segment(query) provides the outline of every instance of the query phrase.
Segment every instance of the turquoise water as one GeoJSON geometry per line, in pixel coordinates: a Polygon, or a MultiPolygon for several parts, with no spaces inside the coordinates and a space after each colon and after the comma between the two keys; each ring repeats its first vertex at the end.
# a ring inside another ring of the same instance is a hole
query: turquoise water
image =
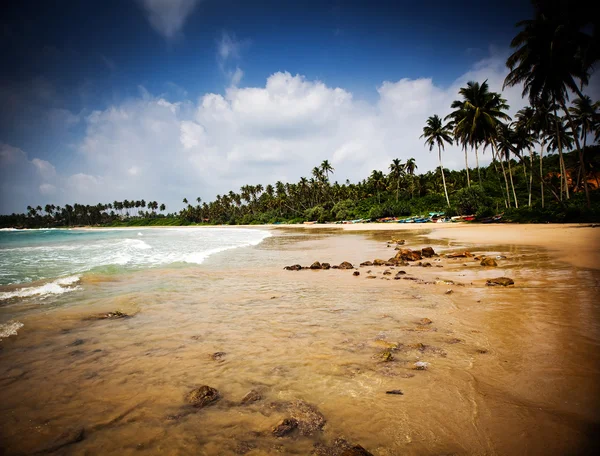
{"type": "Polygon", "coordinates": [[[58,294],[72,290],[82,274],[88,272],[114,273],[177,264],[201,264],[208,256],[229,249],[257,244],[270,234],[265,231],[246,229],[199,228],[162,228],[137,229],[117,229],[71,230],[65,229],[0,231],[0,286],[22,284],[17,290],[0,291],[0,300],[42,294],[58,294]]]}

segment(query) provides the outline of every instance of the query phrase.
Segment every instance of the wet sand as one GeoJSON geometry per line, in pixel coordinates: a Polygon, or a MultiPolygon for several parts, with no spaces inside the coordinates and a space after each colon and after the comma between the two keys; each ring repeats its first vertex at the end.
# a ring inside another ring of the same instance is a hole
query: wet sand
{"type": "Polygon", "coordinates": [[[376,455],[469,454],[586,454],[594,450],[600,430],[600,333],[598,249],[596,228],[541,226],[542,232],[521,226],[454,227],[428,233],[430,227],[411,227],[393,234],[387,225],[352,225],[341,228],[280,228],[260,245],[218,254],[196,267],[154,269],[115,276],[85,275],[82,290],[42,302],[13,303],[0,308],[1,321],[12,318],[25,323],[19,334],[0,341],[0,446],[6,454],[28,454],[51,449],[57,454],[252,454],[339,454],[322,450],[340,436],[376,455]],[[354,277],[351,270],[283,271],[284,265],[350,261],[357,267],[361,261],[392,257],[396,252],[384,242],[392,236],[406,238],[406,248],[416,249],[431,245],[439,253],[463,251],[502,257],[497,268],[484,268],[471,258],[431,258],[432,267],[359,267],[360,276],[354,277]],[[270,431],[290,415],[285,404],[301,399],[317,408],[327,420],[323,428],[306,437],[297,431],[286,437],[274,437],[270,431]],[[203,384],[219,389],[222,399],[199,411],[185,404],[186,393],[203,384]],[[118,309],[133,316],[125,319],[89,320],[85,317],[118,309]],[[516,280],[513,287],[486,287],[486,279],[504,275],[516,280]],[[249,390],[257,390],[263,399],[247,406],[239,403],[249,390]],[[422,281],[392,280],[399,269],[422,281]],[[429,362],[427,370],[414,370],[415,362],[429,362]],[[387,395],[388,390],[401,390],[404,395],[387,395]],[[217,352],[226,353],[218,360],[210,356],[217,352]],[[394,358],[383,362],[385,350],[394,358]]]}

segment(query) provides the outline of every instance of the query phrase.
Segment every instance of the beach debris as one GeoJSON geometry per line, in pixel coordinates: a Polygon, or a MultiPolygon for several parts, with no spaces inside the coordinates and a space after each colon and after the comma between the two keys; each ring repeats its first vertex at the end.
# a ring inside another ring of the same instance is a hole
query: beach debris
{"type": "Polygon", "coordinates": [[[418,322],[419,325],[429,325],[433,323],[429,318],[421,318],[418,322]]]}
{"type": "Polygon", "coordinates": [[[381,266],[385,265],[386,261],[382,259],[375,259],[373,262],[373,266],[381,266]]]}
{"type": "Polygon", "coordinates": [[[495,267],[498,266],[497,262],[492,258],[483,258],[480,263],[481,266],[491,267],[495,267]]]}
{"type": "Polygon", "coordinates": [[[470,252],[466,251],[464,252],[459,252],[448,254],[446,254],[446,258],[462,258],[473,257],[473,256],[470,252]]]}
{"type": "Polygon", "coordinates": [[[352,444],[341,438],[337,438],[330,447],[320,442],[314,443],[313,450],[310,454],[312,456],[372,456],[374,455],[361,446],[352,444]]]}
{"type": "Polygon", "coordinates": [[[331,267],[330,263],[327,263],[325,262],[321,264],[322,269],[327,270],[331,268],[331,267]]]}
{"type": "Polygon", "coordinates": [[[385,392],[385,394],[394,395],[402,395],[404,394],[401,390],[397,389],[395,390],[390,390],[385,392]]]}
{"type": "Polygon", "coordinates": [[[298,271],[302,269],[302,266],[298,264],[293,265],[284,267],[285,270],[296,271],[298,271]]]}
{"type": "Polygon", "coordinates": [[[362,267],[369,266],[373,266],[373,263],[370,261],[366,261],[362,263],[360,263],[360,266],[364,266],[362,267]]]}
{"type": "Polygon", "coordinates": [[[354,268],[352,264],[346,261],[344,261],[337,267],[340,269],[352,269],[354,268]]]}
{"type": "Polygon", "coordinates": [[[360,274],[360,272],[358,271],[354,271],[353,274],[353,276],[359,276],[360,274]]]}
{"type": "Polygon", "coordinates": [[[224,352],[216,352],[212,354],[211,353],[210,357],[212,360],[217,361],[221,360],[225,357],[226,353],[224,352]]]}
{"type": "Polygon", "coordinates": [[[419,361],[414,363],[413,368],[415,370],[426,370],[428,367],[430,363],[422,361],[419,361]]]}
{"type": "Polygon", "coordinates": [[[421,248],[421,253],[422,257],[429,258],[434,256],[435,254],[435,252],[433,248],[431,247],[426,247],[422,249],[421,248]]]}
{"type": "Polygon", "coordinates": [[[258,392],[255,390],[251,390],[242,398],[241,403],[241,404],[245,405],[251,403],[256,402],[262,399],[262,395],[258,392]]]}
{"type": "Polygon", "coordinates": [[[322,266],[320,262],[319,261],[315,261],[310,267],[310,269],[314,270],[318,270],[322,269],[322,266]]]}
{"type": "Polygon", "coordinates": [[[186,401],[194,407],[199,408],[203,408],[215,402],[220,399],[220,395],[218,390],[207,385],[203,385],[190,391],[186,396],[186,401]]]}
{"type": "Polygon", "coordinates": [[[396,254],[395,258],[396,260],[413,261],[419,261],[422,259],[421,252],[419,251],[414,251],[410,249],[402,249],[396,254]]]}
{"type": "Polygon", "coordinates": [[[298,421],[292,418],[286,418],[280,424],[273,428],[272,434],[277,437],[283,437],[289,434],[295,430],[298,426],[298,421]]]}
{"type": "Polygon", "coordinates": [[[489,286],[505,286],[514,285],[514,280],[510,278],[506,277],[497,277],[499,278],[494,278],[487,280],[486,285],[489,286]]]}

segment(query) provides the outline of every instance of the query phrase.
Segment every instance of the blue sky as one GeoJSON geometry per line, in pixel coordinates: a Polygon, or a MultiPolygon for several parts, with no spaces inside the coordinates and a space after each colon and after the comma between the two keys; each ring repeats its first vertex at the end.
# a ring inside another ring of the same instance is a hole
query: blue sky
{"type": "MultiPolygon", "coordinates": [[[[426,2],[346,1],[137,0],[65,1],[52,2],[21,1],[3,9],[0,21],[0,52],[4,63],[0,81],[0,145],[2,152],[0,212],[22,211],[27,204],[111,201],[115,199],[157,199],[175,211],[183,197],[208,199],[244,184],[299,178],[325,158],[333,162],[338,180],[363,178],[372,168],[386,169],[390,159],[416,157],[421,171],[434,168],[436,161],[418,138],[426,116],[446,110],[462,81],[488,78],[493,89],[500,90],[505,71],[504,63],[517,21],[531,16],[529,2],[426,2]]],[[[449,149],[445,166],[461,167],[461,157],[449,149]]],[[[505,95],[516,109],[522,105],[516,90],[505,95]]]]}

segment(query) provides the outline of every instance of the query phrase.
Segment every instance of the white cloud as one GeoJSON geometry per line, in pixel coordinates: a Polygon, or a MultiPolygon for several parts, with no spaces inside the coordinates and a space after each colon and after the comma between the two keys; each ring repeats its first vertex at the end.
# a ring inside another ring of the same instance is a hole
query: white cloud
{"type": "MultiPolygon", "coordinates": [[[[415,158],[421,173],[437,167],[437,154],[429,151],[419,137],[428,115],[445,116],[450,110],[450,103],[458,97],[458,89],[471,79],[481,82],[487,79],[491,89],[500,92],[506,71],[504,66],[505,56],[494,53],[446,87],[440,87],[431,79],[403,79],[381,82],[373,102],[356,100],[350,91],[288,73],[276,73],[270,76],[263,87],[239,87],[232,85],[222,94],[207,93],[196,101],[186,100],[175,103],[144,90],[140,96],[91,114],[81,121],[86,125],[84,140],[75,148],[83,165],[72,175],[63,175],[49,163],[36,159],[29,161],[23,151],[3,144],[0,150],[3,175],[16,175],[9,187],[4,186],[0,212],[22,210],[28,204],[80,202],[93,203],[127,199],[143,199],[165,202],[171,211],[179,208],[183,197],[194,198],[199,195],[206,201],[248,183],[274,183],[278,180],[295,181],[326,159],[331,161],[335,169],[333,179],[339,181],[364,179],[373,169],[387,170],[392,158],[415,158]],[[29,198],[10,198],[18,191],[10,187],[30,185],[29,198]],[[13,171],[19,163],[29,170],[30,180],[22,178],[26,171],[13,171]],[[41,188],[43,184],[52,185],[54,201],[47,201],[52,187],[41,188]]],[[[456,169],[464,166],[464,153],[459,147],[449,146],[444,153],[445,167],[456,169]]],[[[520,97],[520,88],[511,88],[504,92],[513,114],[527,102],[520,97]]],[[[491,158],[488,151],[481,159],[482,164],[491,158]]]]}
{"type": "Polygon", "coordinates": [[[143,8],[150,24],[156,31],[168,39],[175,37],[179,31],[183,28],[186,20],[200,2],[202,0],[137,0],[138,4],[143,8]]]}

